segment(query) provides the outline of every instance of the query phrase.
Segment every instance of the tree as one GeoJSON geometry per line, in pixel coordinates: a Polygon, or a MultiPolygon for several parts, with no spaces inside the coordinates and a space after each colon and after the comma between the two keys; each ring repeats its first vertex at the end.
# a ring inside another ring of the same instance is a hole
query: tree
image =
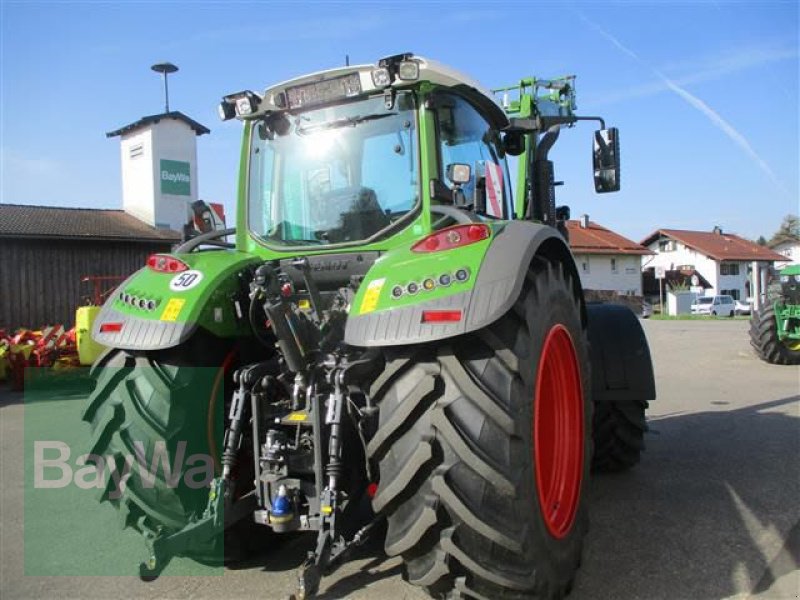
{"type": "Polygon", "coordinates": [[[800,242],[800,217],[794,214],[790,214],[785,216],[779,228],[769,241],[769,246],[773,246],[785,242],[800,242]]]}
{"type": "Polygon", "coordinates": [[[756,241],[757,244],[761,246],[765,246],[767,245],[767,241],[765,237],[762,235],[758,237],[758,238],[756,241]]]}

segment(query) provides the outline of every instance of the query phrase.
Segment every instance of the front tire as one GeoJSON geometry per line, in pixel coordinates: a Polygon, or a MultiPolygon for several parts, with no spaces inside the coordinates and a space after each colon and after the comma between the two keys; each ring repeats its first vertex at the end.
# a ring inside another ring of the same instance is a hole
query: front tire
{"type": "Polygon", "coordinates": [[[750,343],[758,357],[771,364],[790,365],[800,365],[800,344],[795,347],[791,347],[779,339],[777,322],[774,305],[769,305],[753,311],[750,320],[750,343]]]}
{"type": "Polygon", "coordinates": [[[579,302],[572,280],[561,264],[535,259],[517,303],[503,318],[482,331],[440,344],[387,354],[386,370],[372,386],[372,395],[380,407],[380,425],[368,448],[369,459],[379,463],[381,480],[372,507],[387,516],[386,553],[403,556],[408,580],[436,595],[452,592],[487,598],[557,598],[569,592],[580,558],[587,525],[586,499],[591,453],[591,407],[588,351],[579,302]]]}

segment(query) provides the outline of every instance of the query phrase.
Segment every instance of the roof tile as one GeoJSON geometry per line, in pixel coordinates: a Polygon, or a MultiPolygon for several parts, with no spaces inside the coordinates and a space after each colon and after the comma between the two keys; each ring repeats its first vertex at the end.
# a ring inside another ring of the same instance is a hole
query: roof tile
{"type": "Polygon", "coordinates": [[[0,237],[25,238],[96,239],[138,241],[161,241],[169,243],[180,241],[181,233],[172,230],[154,228],[121,210],[74,208],[9,204],[0,204],[0,237]]]}
{"type": "Polygon", "coordinates": [[[643,245],[648,246],[660,237],[665,236],[678,241],[691,248],[716,260],[767,261],[784,261],[785,257],[763,246],[734,234],[713,231],[709,232],[672,229],[658,229],[642,241],[643,245]]]}
{"type": "Polygon", "coordinates": [[[165,118],[178,120],[183,122],[196,132],[197,136],[210,133],[208,128],[179,111],[169,111],[171,112],[145,116],[138,120],[113,131],[106,133],[106,137],[110,138],[128,133],[145,126],[156,123],[165,118]]]}
{"type": "Polygon", "coordinates": [[[566,222],[570,237],[569,242],[574,253],[587,254],[614,254],[637,255],[649,255],[654,253],[649,249],[598,224],[590,221],[587,228],[582,227],[580,221],[572,220],[566,222]]]}

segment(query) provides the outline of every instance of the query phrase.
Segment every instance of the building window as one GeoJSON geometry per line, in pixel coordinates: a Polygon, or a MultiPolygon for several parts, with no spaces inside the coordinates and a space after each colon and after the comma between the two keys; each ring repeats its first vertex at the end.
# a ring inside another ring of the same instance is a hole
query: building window
{"type": "Polygon", "coordinates": [[[140,143],[135,145],[130,146],[129,151],[129,158],[137,158],[144,155],[144,144],[140,143]]]}
{"type": "Polygon", "coordinates": [[[739,263],[721,263],[720,268],[720,275],[735,275],[733,276],[739,275],[740,271],[739,270],[739,263]]]}
{"type": "Polygon", "coordinates": [[[660,240],[659,243],[659,251],[664,252],[671,252],[677,250],[677,243],[673,240],[660,240]]]}
{"type": "Polygon", "coordinates": [[[611,263],[611,269],[612,273],[618,273],[617,260],[616,258],[612,258],[610,259],[611,263]]]}
{"type": "Polygon", "coordinates": [[[740,298],[740,293],[739,289],[726,289],[728,290],[723,289],[722,291],[721,289],[721,295],[730,295],[735,300],[739,300],[740,298]]]}

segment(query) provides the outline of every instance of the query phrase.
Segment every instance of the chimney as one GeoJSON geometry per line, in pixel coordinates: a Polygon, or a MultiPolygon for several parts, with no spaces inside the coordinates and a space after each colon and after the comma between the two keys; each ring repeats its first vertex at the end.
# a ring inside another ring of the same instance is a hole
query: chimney
{"type": "Polygon", "coordinates": [[[722,228],[718,225],[715,225],[713,229],[713,233],[718,235],[722,235],[723,233],[723,232],[722,228]]]}
{"type": "Polygon", "coordinates": [[[586,229],[589,227],[589,215],[587,214],[583,214],[580,218],[580,227],[586,229]]]}

